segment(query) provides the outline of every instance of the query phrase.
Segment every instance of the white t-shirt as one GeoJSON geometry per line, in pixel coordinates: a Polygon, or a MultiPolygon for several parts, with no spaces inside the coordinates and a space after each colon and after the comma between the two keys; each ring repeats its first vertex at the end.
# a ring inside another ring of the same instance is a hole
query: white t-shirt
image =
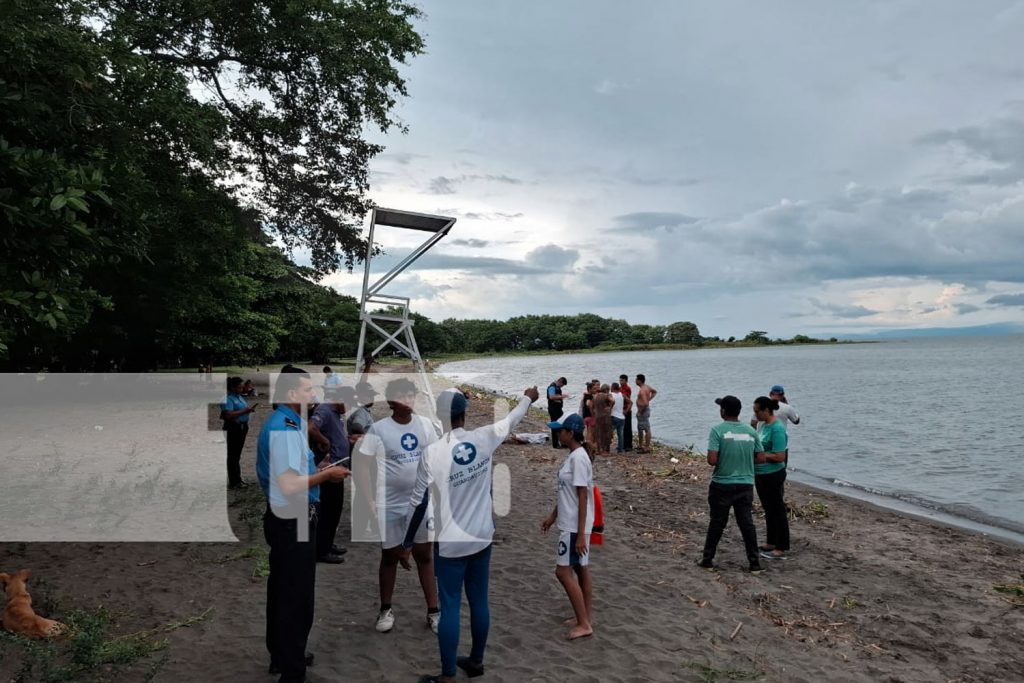
{"type": "Polygon", "coordinates": [[[783,421],[784,425],[788,427],[790,424],[794,424],[800,420],[799,414],[797,412],[791,405],[779,402],[779,408],[774,413],[777,418],[783,421]]]}
{"type": "Polygon", "coordinates": [[[613,404],[611,408],[611,418],[623,419],[625,418],[624,411],[624,394],[613,392],[609,394],[613,400],[613,404]]]}
{"type": "Polygon", "coordinates": [[[428,447],[419,463],[415,484],[410,497],[405,501],[410,513],[422,502],[425,491],[430,490],[431,507],[434,511],[434,527],[440,555],[444,557],[464,557],[485,549],[493,540],[494,527],[491,489],[494,452],[526,414],[532,401],[524,396],[516,407],[501,421],[470,431],[458,427],[428,447]]]}
{"type": "Polygon", "coordinates": [[[593,527],[594,515],[593,472],[592,464],[586,451],[581,447],[572,451],[558,472],[558,489],[557,522],[559,531],[578,533],[578,519],[579,507],[577,487],[585,486],[588,490],[588,500],[585,528],[588,534],[593,527]]]}
{"type": "Polygon", "coordinates": [[[377,465],[376,502],[378,515],[382,517],[386,514],[390,516],[406,514],[411,493],[415,484],[417,471],[422,455],[427,446],[438,440],[433,424],[427,418],[414,414],[409,424],[399,424],[391,416],[375,422],[367,431],[360,443],[360,453],[365,456],[374,457],[377,465]]]}

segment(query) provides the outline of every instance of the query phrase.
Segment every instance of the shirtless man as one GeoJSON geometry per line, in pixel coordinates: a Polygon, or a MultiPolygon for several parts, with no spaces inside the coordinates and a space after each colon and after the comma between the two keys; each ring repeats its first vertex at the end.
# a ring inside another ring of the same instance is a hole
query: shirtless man
{"type": "Polygon", "coordinates": [[[646,383],[645,374],[636,374],[637,396],[636,400],[637,418],[638,453],[651,453],[650,403],[657,394],[657,390],[646,383]]]}

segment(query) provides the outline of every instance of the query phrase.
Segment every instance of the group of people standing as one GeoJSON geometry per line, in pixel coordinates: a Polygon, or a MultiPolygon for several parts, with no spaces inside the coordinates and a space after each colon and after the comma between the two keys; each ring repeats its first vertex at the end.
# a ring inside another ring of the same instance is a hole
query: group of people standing
{"type": "Polygon", "coordinates": [[[729,395],[716,399],[722,422],[711,429],[708,440],[707,461],[714,469],[708,491],[709,523],[702,555],[697,564],[704,569],[715,570],[714,556],[732,510],[743,538],[748,568],[753,573],[764,571],[760,559],[785,560],[790,547],[788,514],[784,498],[784,486],[788,461],[788,443],[787,424],[800,424],[799,414],[788,403],[782,385],[773,385],[768,396],[757,397],[753,403],[754,418],[747,424],[740,422],[742,403],[737,397],[729,395]],[[759,546],[752,511],[755,489],[765,514],[766,542],[759,546]]]}
{"type": "MultiPolygon", "coordinates": [[[[426,606],[424,627],[437,634],[442,673],[421,677],[421,683],[452,683],[459,668],[472,678],[484,674],[484,654],[490,623],[488,596],[490,555],[494,532],[492,485],[494,452],[540,397],[536,387],[526,389],[516,407],[503,420],[470,430],[465,420],[470,399],[456,389],[445,390],[435,401],[440,426],[414,411],[422,392],[406,377],[389,381],[384,392],[391,415],[374,421],[371,411],[377,393],[365,380],[352,388],[325,381],[325,399],[305,417],[310,406],[319,403],[311,376],[299,368],[285,366],[272,391],[276,409],[262,427],[257,445],[257,477],[267,500],[263,531],[271,550],[267,597],[267,641],[271,673],[280,674],[281,683],[301,682],[313,657],[304,651],[312,624],[317,561],[339,563],[344,550],[333,544],[344,499],[343,479],[353,476],[356,496],[371,514],[370,526],[377,532],[380,546],[378,632],[391,632],[397,619],[392,602],[399,566],[409,569],[414,561],[426,606]],[[458,656],[462,592],[469,602],[472,646],[468,655],[458,656]]],[[[558,492],[554,508],[540,523],[541,532],[556,527],[555,574],[575,612],[565,637],[573,639],[593,634],[593,581],[588,564],[595,510],[593,457],[610,451],[610,438],[603,429],[609,422],[621,453],[629,449],[625,426],[633,409],[637,412],[640,451],[650,449],[649,406],[657,392],[638,374],[636,399],[625,375],[607,387],[592,379],[581,401],[579,413],[563,414],[565,378],[559,378],[548,386],[549,427],[556,445],[570,450],[557,472],[558,492]]],[[[731,509],[742,532],[751,571],[761,571],[760,558],[783,559],[790,545],[783,493],[788,452],[785,422],[798,423],[800,417],[787,405],[782,387],[774,386],[769,396],[754,400],[755,419],[750,425],[738,421],[742,405],[734,395],[716,399],[723,422],[710,431],[707,461],[715,468],[709,490],[710,521],[701,566],[710,569],[731,509]],[[758,547],[751,511],[755,486],[766,512],[767,542],[758,547]]],[[[227,400],[222,414],[227,420],[250,415],[255,407],[227,400]]]]}
{"type": "MultiPolygon", "coordinates": [[[[633,452],[633,413],[636,408],[637,442],[636,453],[649,453],[651,448],[650,405],[658,391],[646,383],[644,374],[636,374],[637,394],[635,402],[628,375],[621,374],[617,382],[603,383],[598,379],[587,381],[576,412],[584,423],[584,441],[595,455],[606,455],[611,453],[612,435],[616,437],[616,453],[633,452]]],[[[568,383],[565,377],[560,377],[547,386],[548,417],[555,423],[565,412],[565,401],[573,397],[564,390],[568,383]]],[[[552,428],[551,440],[553,448],[562,448],[556,433],[552,428]]]]}

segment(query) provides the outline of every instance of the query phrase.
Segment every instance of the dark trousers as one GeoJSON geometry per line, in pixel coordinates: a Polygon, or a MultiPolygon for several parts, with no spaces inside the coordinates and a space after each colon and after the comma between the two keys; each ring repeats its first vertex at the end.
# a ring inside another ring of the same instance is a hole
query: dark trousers
{"type": "Polygon", "coordinates": [[[280,519],[268,508],[264,516],[264,536],[270,547],[267,595],[266,645],[273,665],[281,670],[281,683],[305,681],[305,655],[308,636],[313,623],[316,567],[316,514],[311,512],[308,520],[280,519]],[[304,543],[297,540],[297,523],[309,524],[309,540],[304,543]]]}
{"type": "Polygon", "coordinates": [[[227,456],[227,467],[228,481],[230,485],[236,485],[242,482],[240,463],[241,455],[248,431],[248,423],[239,423],[232,421],[226,421],[227,456]]]}
{"type": "Polygon", "coordinates": [[[320,514],[317,525],[316,545],[318,558],[330,553],[332,545],[333,545],[342,514],[344,502],[344,482],[325,482],[320,484],[320,514]]]}
{"type": "Polygon", "coordinates": [[[728,523],[730,508],[734,513],[743,538],[748,562],[752,565],[759,564],[758,548],[755,527],[752,514],[753,492],[754,487],[750,485],[730,484],[721,484],[714,482],[709,485],[708,498],[710,519],[702,559],[709,560],[714,558],[719,542],[728,523]]]}
{"type": "Polygon", "coordinates": [[[628,452],[633,450],[633,426],[632,411],[626,411],[624,414],[625,417],[623,433],[623,437],[625,449],[624,450],[628,452]]]}
{"type": "Polygon", "coordinates": [[[490,616],[488,599],[489,565],[492,545],[472,555],[454,558],[447,558],[440,555],[435,544],[434,565],[438,588],[440,613],[438,636],[442,665],[442,675],[455,677],[456,673],[458,648],[460,635],[460,616],[463,587],[469,604],[472,641],[470,657],[475,663],[482,663],[490,624],[490,616]]]}
{"type": "Polygon", "coordinates": [[[755,479],[755,485],[758,496],[765,514],[766,528],[766,543],[782,551],[788,551],[790,546],[790,538],[787,509],[784,499],[784,483],[786,479],[786,469],[773,473],[757,475],[755,479]]]}
{"type": "MultiPolygon", "coordinates": [[[[563,414],[563,410],[560,404],[556,407],[550,406],[549,404],[548,410],[550,421],[557,421],[563,414]]],[[[551,436],[553,448],[562,448],[558,438],[558,431],[553,429],[551,431],[551,436]]]]}

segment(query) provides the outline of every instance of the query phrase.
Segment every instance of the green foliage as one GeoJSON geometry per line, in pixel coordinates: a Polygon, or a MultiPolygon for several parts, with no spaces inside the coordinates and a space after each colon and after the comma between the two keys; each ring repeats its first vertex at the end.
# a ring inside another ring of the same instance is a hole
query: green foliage
{"type": "Polygon", "coordinates": [[[703,340],[696,324],[687,321],[685,322],[676,322],[669,325],[665,331],[665,342],[673,344],[681,344],[698,346],[702,344],[703,340]]]}
{"type": "Polygon", "coordinates": [[[1022,574],[1019,581],[1015,583],[1010,582],[1003,584],[997,584],[993,586],[994,590],[1005,595],[1005,599],[1013,605],[1017,607],[1024,607],[1024,574],[1022,574]]]}
{"type": "MultiPolygon", "coordinates": [[[[69,634],[58,639],[36,641],[0,630],[0,645],[6,650],[20,650],[20,666],[15,681],[29,680],[50,683],[62,682],[95,683],[121,680],[125,672],[166,647],[167,641],[155,638],[156,632],[147,632],[116,637],[109,634],[113,616],[102,608],[91,611],[73,611],[65,619],[69,634]]],[[[159,660],[150,665],[150,673],[154,673],[163,662],[159,660]]]]}
{"type": "Polygon", "coordinates": [[[419,11],[398,0],[339,2],[328,0],[4,0],[4,41],[0,42],[0,230],[0,356],[8,369],[139,369],[204,362],[258,362],[282,354],[317,359],[354,351],[356,316],[352,300],[313,284],[314,277],[357,261],[366,250],[358,226],[366,211],[367,163],[381,148],[362,139],[369,125],[385,130],[396,124],[390,112],[406,88],[396,66],[423,49],[411,22],[419,11]],[[312,253],[312,269],[295,267],[264,233],[312,253]]]}
{"type": "Polygon", "coordinates": [[[765,331],[753,330],[744,337],[744,341],[759,344],[766,344],[771,343],[765,331]]]}

